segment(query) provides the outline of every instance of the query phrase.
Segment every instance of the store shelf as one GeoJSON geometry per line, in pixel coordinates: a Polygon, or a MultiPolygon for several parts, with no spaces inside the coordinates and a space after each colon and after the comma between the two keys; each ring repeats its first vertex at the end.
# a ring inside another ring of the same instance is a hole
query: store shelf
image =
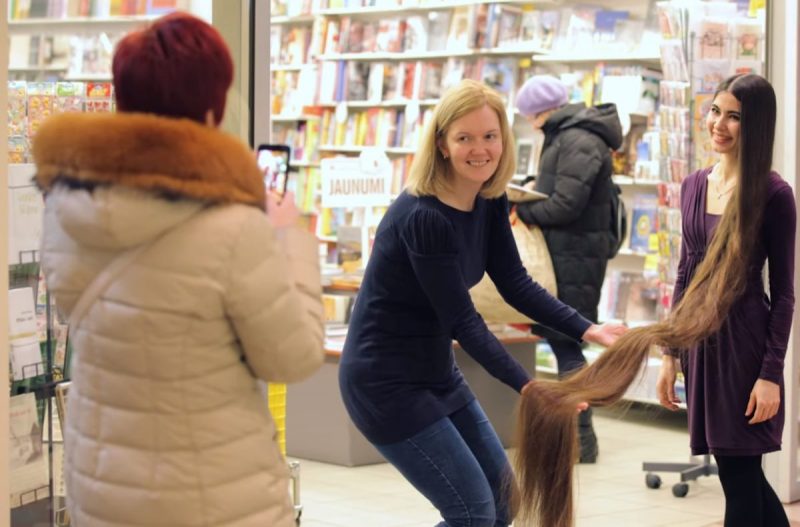
{"type": "Polygon", "coordinates": [[[291,160],[290,164],[293,169],[294,167],[301,168],[316,168],[320,166],[317,162],[302,161],[298,160],[291,160]]]}
{"type": "Polygon", "coordinates": [[[33,19],[11,20],[8,23],[9,34],[45,33],[49,34],[58,33],[101,32],[123,32],[154,20],[159,16],[144,15],[142,16],[128,16],[96,18],[92,17],[85,17],[54,19],[33,19]]]}
{"type": "Polygon", "coordinates": [[[444,60],[461,57],[468,58],[479,56],[537,56],[548,53],[547,50],[523,43],[519,45],[482,49],[466,49],[414,52],[370,52],[344,53],[320,55],[318,60],[329,61],[338,61],[342,60],[353,61],[411,61],[444,60]]]}
{"type": "Polygon", "coordinates": [[[367,52],[326,54],[318,56],[319,61],[405,61],[444,60],[457,57],[472,57],[476,52],[472,50],[467,49],[465,50],[452,50],[432,51],[411,53],[409,52],[367,52]]]}
{"type": "Polygon", "coordinates": [[[323,145],[318,148],[320,151],[331,152],[354,153],[359,153],[367,149],[376,149],[384,151],[388,155],[400,155],[415,154],[417,150],[413,148],[391,147],[381,147],[369,145],[362,146],[346,145],[323,145]]]}
{"type": "Polygon", "coordinates": [[[559,0],[474,0],[470,1],[462,0],[444,0],[435,3],[422,1],[419,5],[409,5],[390,7],[368,7],[346,8],[333,8],[320,10],[318,14],[325,16],[379,16],[402,15],[410,13],[428,12],[438,10],[446,10],[458,7],[465,7],[482,4],[532,5],[538,7],[554,6],[559,4],[559,0]]]}
{"type": "Polygon", "coordinates": [[[78,81],[101,82],[112,82],[112,76],[110,73],[90,74],[79,74],[69,75],[65,76],[64,81],[78,81]]]}
{"type": "Polygon", "coordinates": [[[297,64],[274,64],[270,65],[270,72],[285,71],[301,71],[305,69],[310,68],[316,65],[312,63],[301,63],[297,64]]]}
{"type": "Polygon", "coordinates": [[[320,117],[316,115],[311,115],[299,114],[297,115],[276,115],[271,117],[272,122],[286,122],[291,123],[301,121],[318,120],[320,117]]]}
{"type": "Polygon", "coordinates": [[[67,70],[69,66],[20,66],[22,67],[14,66],[9,66],[8,69],[9,72],[18,72],[22,73],[33,72],[62,72],[67,70]]]}
{"type": "Polygon", "coordinates": [[[319,103],[319,106],[324,107],[335,107],[342,104],[350,108],[364,108],[387,107],[404,107],[411,103],[415,103],[421,106],[434,106],[439,103],[439,99],[423,99],[419,100],[415,99],[394,99],[396,100],[380,101],[376,102],[370,101],[349,101],[333,102],[319,103]]]}
{"type": "Polygon", "coordinates": [[[635,179],[630,176],[620,175],[616,175],[612,176],[614,183],[620,186],[657,187],[656,186],[663,182],[655,180],[639,180],[635,179]]]}
{"type": "Polygon", "coordinates": [[[315,19],[315,14],[303,14],[305,15],[289,16],[276,16],[270,18],[270,24],[274,25],[308,24],[312,23],[315,19]]]}
{"type": "Polygon", "coordinates": [[[646,258],[648,255],[648,253],[634,251],[628,248],[621,248],[618,252],[617,254],[619,255],[637,257],[642,258],[646,258]]]}
{"type": "Polygon", "coordinates": [[[628,52],[605,52],[581,53],[576,51],[567,53],[561,52],[555,52],[543,55],[538,55],[534,57],[534,61],[546,63],[562,63],[567,64],[590,63],[640,63],[652,66],[658,66],[660,69],[660,56],[656,53],[628,52]]]}

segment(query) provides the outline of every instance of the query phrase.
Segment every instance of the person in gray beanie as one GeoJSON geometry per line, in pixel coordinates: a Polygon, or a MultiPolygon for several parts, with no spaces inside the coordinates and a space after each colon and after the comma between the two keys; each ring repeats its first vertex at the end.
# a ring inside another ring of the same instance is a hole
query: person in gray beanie
{"type": "MultiPolygon", "coordinates": [[[[618,149],[622,143],[621,124],[614,104],[603,104],[588,108],[582,103],[568,104],[567,88],[559,79],[546,75],[536,75],[527,80],[517,95],[516,104],[519,111],[535,128],[544,131],[544,141],[534,189],[548,195],[547,199],[517,204],[517,215],[525,224],[541,226],[548,246],[555,272],[559,299],[573,307],[590,321],[597,322],[597,307],[612,244],[610,229],[611,219],[612,166],[610,149],[618,149]]],[[[543,327],[535,325],[533,331],[547,339],[556,358],[560,378],[587,364],[580,342],[543,327]]],[[[594,463],[599,452],[589,409],[579,415],[580,463],[594,463]]]]}

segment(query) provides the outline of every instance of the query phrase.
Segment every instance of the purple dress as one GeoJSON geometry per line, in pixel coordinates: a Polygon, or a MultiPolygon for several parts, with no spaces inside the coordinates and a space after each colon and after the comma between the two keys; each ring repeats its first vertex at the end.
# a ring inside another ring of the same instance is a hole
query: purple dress
{"type": "MultiPolygon", "coordinates": [[[[783,366],[794,309],[793,276],[794,272],[795,204],[791,188],[773,171],[770,178],[761,236],[753,254],[745,291],[734,303],[720,331],[694,347],[681,353],[681,363],[686,383],[691,450],[693,454],[758,455],[780,449],[784,417],[783,366]],[[770,420],[754,425],[749,424],[745,412],[753,385],[760,378],[777,383],[781,386],[781,406],[777,414],[770,420]],[[766,260],[769,261],[769,295],[765,294],[762,275],[766,260]]],[[[683,235],[680,261],[674,293],[674,304],[679,300],[703,257],[721,216],[706,214],[707,177],[712,169],[708,168],[691,174],[682,184],[681,205],[683,235]]]]}

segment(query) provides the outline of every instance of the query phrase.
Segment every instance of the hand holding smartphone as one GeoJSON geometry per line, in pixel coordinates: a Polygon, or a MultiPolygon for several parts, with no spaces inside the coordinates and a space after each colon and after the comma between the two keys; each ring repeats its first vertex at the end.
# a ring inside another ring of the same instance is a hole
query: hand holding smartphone
{"type": "Polygon", "coordinates": [[[290,147],[286,145],[268,144],[263,144],[258,146],[257,155],[257,161],[258,165],[263,172],[265,184],[268,192],[274,192],[281,196],[286,193],[290,168],[290,147]]]}

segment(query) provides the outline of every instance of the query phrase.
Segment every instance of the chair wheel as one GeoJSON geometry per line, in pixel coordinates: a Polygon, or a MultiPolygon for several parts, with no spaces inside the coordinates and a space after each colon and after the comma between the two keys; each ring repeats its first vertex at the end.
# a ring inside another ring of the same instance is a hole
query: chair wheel
{"type": "Polygon", "coordinates": [[[688,483],[680,482],[673,485],[672,490],[672,494],[676,497],[681,498],[687,495],[689,491],[689,487],[688,483]]]}
{"type": "Polygon", "coordinates": [[[657,475],[652,473],[647,473],[645,478],[646,486],[652,489],[657,489],[661,487],[662,482],[661,478],[657,475]]]}

